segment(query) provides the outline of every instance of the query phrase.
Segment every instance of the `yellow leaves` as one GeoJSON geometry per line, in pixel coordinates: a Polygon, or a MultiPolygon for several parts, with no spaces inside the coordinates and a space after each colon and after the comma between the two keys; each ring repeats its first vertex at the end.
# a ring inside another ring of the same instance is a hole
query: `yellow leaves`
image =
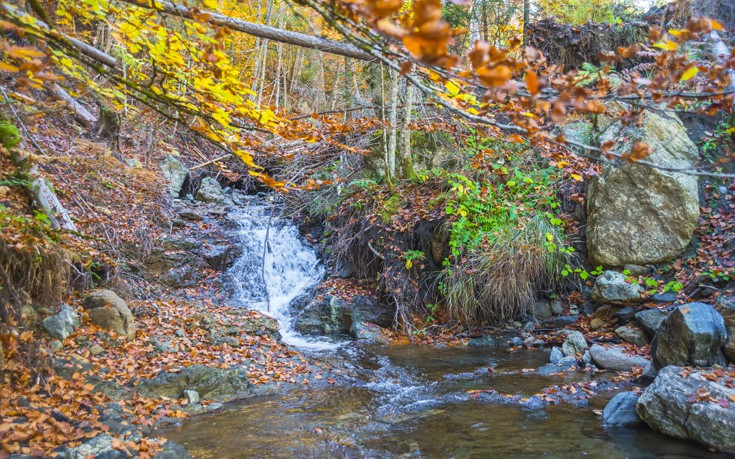
{"type": "Polygon", "coordinates": [[[445,83],[445,86],[448,91],[451,96],[456,96],[460,93],[460,88],[454,81],[450,80],[445,83]]]}
{"type": "Polygon", "coordinates": [[[686,81],[691,79],[698,74],[699,70],[696,66],[688,69],[683,73],[680,79],[681,82],[686,81]]]}
{"type": "Polygon", "coordinates": [[[202,5],[206,8],[211,10],[215,10],[218,8],[218,4],[216,0],[202,0],[202,5]]]}
{"type": "Polygon", "coordinates": [[[710,21],[711,28],[716,31],[723,31],[723,24],[719,21],[712,19],[710,21]]]}
{"type": "Polygon", "coordinates": [[[8,57],[20,59],[29,59],[41,57],[45,57],[45,53],[33,47],[24,47],[16,46],[5,44],[2,48],[2,50],[8,57]]]}
{"type": "Polygon", "coordinates": [[[665,51],[674,51],[678,49],[678,43],[671,41],[667,41],[663,42],[660,42],[653,45],[654,47],[659,48],[665,51]]]}
{"type": "Polygon", "coordinates": [[[7,72],[16,73],[20,71],[19,67],[16,66],[5,62],[0,62],[0,70],[3,71],[7,72]]]}
{"type": "Polygon", "coordinates": [[[688,29],[669,29],[668,32],[671,35],[675,37],[679,37],[689,32],[688,29]]]}

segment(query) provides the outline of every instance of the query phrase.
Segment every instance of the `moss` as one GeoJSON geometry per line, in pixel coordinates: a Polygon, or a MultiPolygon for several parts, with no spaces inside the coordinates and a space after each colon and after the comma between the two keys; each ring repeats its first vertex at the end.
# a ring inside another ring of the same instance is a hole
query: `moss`
{"type": "Polygon", "coordinates": [[[5,148],[9,149],[13,148],[19,144],[21,136],[19,130],[10,121],[4,120],[0,120],[0,142],[5,148]]]}
{"type": "Polygon", "coordinates": [[[386,225],[390,223],[393,215],[395,215],[400,208],[400,198],[397,194],[393,194],[389,199],[384,202],[379,211],[382,223],[386,225]]]}

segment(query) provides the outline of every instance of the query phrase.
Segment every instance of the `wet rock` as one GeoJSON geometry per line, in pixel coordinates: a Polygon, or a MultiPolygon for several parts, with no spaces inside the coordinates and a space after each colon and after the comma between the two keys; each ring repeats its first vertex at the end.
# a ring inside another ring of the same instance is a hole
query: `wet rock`
{"type": "Polygon", "coordinates": [[[247,368],[222,369],[198,365],[193,365],[175,373],[162,372],[156,378],[140,380],[137,387],[141,394],[148,397],[162,397],[179,398],[185,389],[195,391],[204,399],[212,399],[222,402],[230,401],[248,396],[250,392],[250,385],[247,375],[247,368]]]}
{"type": "Polygon", "coordinates": [[[649,340],[645,332],[641,329],[640,329],[628,325],[619,327],[614,331],[620,338],[627,342],[635,345],[641,347],[649,344],[649,340]]]}
{"type": "Polygon", "coordinates": [[[508,347],[511,339],[515,334],[511,332],[510,333],[503,332],[499,333],[495,333],[477,337],[470,337],[468,341],[468,347],[508,347]]]}
{"type": "Polygon", "coordinates": [[[550,355],[550,362],[553,363],[557,363],[562,359],[564,358],[564,354],[561,348],[555,346],[555,347],[552,348],[550,355]]]}
{"type": "Polygon", "coordinates": [[[350,328],[350,335],[357,340],[386,345],[390,344],[389,337],[385,330],[378,325],[362,321],[355,321],[350,328]]]}
{"type": "Polygon", "coordinates": [[[653,308],[655,309],[649,309],[638,312],[635,316],[635,320],[639,323],[648,334],[653,337],[658,331],[662,322],[668,316],[668,312],[663,310],[653,308]]]}
{"type": "Polygon", "coordinates": [[[220,271],[224,271],[230,267],[234,262],[238,255],[237,250],[234,250],[232,246],[225,242],[220,242],[218,243],[205,245],[200,254],[211,268],[220,271]]]}
{"type": "Polygon", "coordinates": [[[106,453],[119,452],[120,456],[105,456],[108,457],[119,457],[123,458],[127,456],[120,451],[114,450],[112,446],[113,437],[107,434],[101,434],[91,439],[77,447],[68,449],[65,455],[67,459],[86,459],[91,456],[96,458],[106,453]]]}
{"type": "Polygon", "coordinates": [[[206,177],[202,179],[196,195],[196,200],[211,203],[215,203],[222,202],[225,198],[224,192],[220,184],[212,177],[206,177]]]}
{"type": "Polygon", "coordinates": [[[675,308],[662,323],[653,341],[651,351],[656,367],[661,368],[671,365],[677,365],[684,366],[689,365],[706,367],[724,363],[721,347],[727,340],[727,332],[723,318],[712,306],[702,303],[691,303],[675,308]]]}
{"type": "Polygon", "coordinates": [[[354,265],[349,261],[340,259],[337,260],[335,269],[337,276],[343,278],[347,278],[351,276],[354,272],[354,265]]]}
{"type": "Polygon", "coordinates": [[[578,370],[577,363],[576,359],[572,356],[568,356],[561,359],[555,363],[551,363],[538,368],[537,374],[544,376],[552,375],[556,373],[571,372],[575,372],[578,370]]]}
{"type": "Polygon", "coordinates": [[[614,271],[606,271],[595,282],[592,292],[592,299],[596,302],[602,304],[611,304],[627,306],[637,304],[641,302],[640,294],[644,292],[643,288],[639,285],[626,282],[626,276],[621,273],[614,271]]]}
{"type": "Polygon", "coordinates": [[[396,310],[370,296],[357,295],[348,300],[342,299],[335,295],[318,295],[304,306],[296,320],[294,326],[297,331],[307,334],[325,335],[332,335],[349,334],[353,323],[362,321],[372,323],[382,327],[388,327],[392,326],[396,310]]]}
{"type": "Polygon", "coordinates": [[[192,458],[183,446],[177,443],[171,441],[167,441],[163,446],[163,450],[156,454],[152,459],[190,459],[192,458]]]}
{"type": "Polygon", "coordinates": [[[167,155],[160,164],[160,167],[164,176],[169,182],[166,188],[169,197],[176,198],[180,196],[183,187],[189,175],[189,170],[178,159],[171,155],[167,155]]]}
{"type": "Polygon", "coordinates": [[[583,354],[585,350],[589,348],[589,346],[585,339],[584,335],[578,331],[574,331],[569,333],[564,342],[562,346],[562,351],[565,356],[573,356],[576,354],[583,354]]]}
{"type": "Polygon", "coordinates": [[[728,334],[728,339],[722,349],[730,362],[735,363],[735,297],[719,297],[715,307],[723,318],[728,334]]]}
{"type": "Polygon", "coordinates": [[[200,397],[198,392],[194,390],[184,390],[183,393],[184,398],[186,399],[189,404],[198,404],[200,401],[200,397]]]}
{"type": "Polygon", "coordinates": [[[637,413],[650,427],[657,431],[673,437],[693,440],[715,449],[731,452],[735,451],[735,431],[732,427],[735,423],[735,403],[717,403],[718,400],[728,400],[735,395],[735,389],[729,388],[717,382],[704,379],[699,372],[686,372],[683,368],[676,366],[667,366],[661,370],[655,380],[643,393],[636,406],[637,413]],[[697,400],[697,393],[708,393],[715,401],[710,401],[709,397],[704,400],[697,400]]]}
{"type": "MultiPolygon", "coordinates": [[[[627,264],[650,265],[672,260],[682,253],[689,243],[699,218],[699,199],[696,177],[631,163],[622,166],[604,165],[602,173],[589,182],[587,198],[587,244],[589,259],[593,266],[623,266],[627,264]]],[[[656,113],[647,110],[642,116],[641,122],[624,124],[619,120],[612,123],[599,137],[598,142],[616,141],[613,151],[620,154],[630,151],[632,142],[641,140],[652,150],[646,159],[654,164],[667,167],[689,169],[698,156],[698,150],[689,138],[686,129],[674,113],[656,113]]]]}
{"type": "Polygon", "coordinates": [[[116,294],[110,290],[98,290],[85,298],[83,303],[84,307],[88,312],[89,318],[91,323],[114,332],[129,339],[133,338],[135,334],[135,328],[134,319],[125,301],[116,294]]]}
{"type": "Polygon", "coordinates": [[[593,344],[589,351],[593,362],[600,368],[617,371],[631,371],[634,366],[645,368],[651,363],[646,358],[639,356],[627,354],[622,347],[615,346],[605,347],[598,344],[593,344]]]}
{"type": "Polygon", "coordinates": [[[523,344],[523,340],[519,337],[515,336],[517,337],[512,338],[511,341],[512,346],[513,346],[517,347],[522,345],[523,344]]]}
{"type": "Polygon", "coordinates": [[[79,317],[75,309],[67,305],[63,305],[58,313],[52,316],[45,318],[42,322],[42,326],[46,333],[52,337],[62,340],[65,339],[75,331],[81,324],[79,317]]]}
{"type": "Polygon", "coordinates": [[[533,315],[538,321],[543,321],[551,317],[553,313],[549,301],[545,299],[539,299],[534,303],[533,310],[533,315]]]}
{"type": "Polygon", "coordinates": [[[636,405],[640,397],[632,392],[624,392],[618,394],[610,400],[603,410],[602,420],[605,427],[635,427],[641,424],[642,421],[636,412],[636,405]]]}

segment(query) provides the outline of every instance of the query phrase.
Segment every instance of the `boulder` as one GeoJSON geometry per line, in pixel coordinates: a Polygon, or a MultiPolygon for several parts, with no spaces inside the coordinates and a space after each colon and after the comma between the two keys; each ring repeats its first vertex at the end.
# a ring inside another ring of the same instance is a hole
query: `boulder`
{"type": "Polygon", "coordinates": [[[729,388],[722,384],[720,379],[712,381],[703,377],[702,373],[685,371],[681,366],[667,366],[660,371],[654,381],[643,393],[636,406],[637,413],[652,429],[670,436],[697,441],[711,448],[731,452],[735,452],[735,412],[735,404],[730,401],[735,395],[735,389],[729,388]],[[705,392],[708,396],[698,397],[705,392]]]}
{"type": "Polygon", "coordinates": [[[231,267],[238,255],[238,252],[229,244],[225,242],[218,242],[213,244],[208,244],[203,247],[201,251],[201,255],[210,267],[215,270],[224,271],[231,267]]]}
{"type": "Polygon", "coordinates": [[[62,340],[65,339],[78,328],[81,324],[79,317],[75,309],[67,305],[63,305],[58,313],[52,316],[48,317],[42,321],[42,326],[46,333],[52,337],[62,340]]]}
{"type": "Polygon", "coordinates": [[[649,339],[645,332],[641,329],[628,325],[619,327],[614,331],[620,338],[627,342],[635,345],[641,347],[649,344],[649,339]]]}
{"type": "Polygon", "coordinates": [[[631,371],[635,365],[644,369],[651,363],[645,358],[640,356],[627,354],[622,347],[615,346],[607,347],[598,344],[594,344],[589,351],[593,362],[600,368],[616,371],[631,371]]]}
{"type": "Polygon", "coordinates": [[[668,315],[668,312],[660,309],[646,309],[635,314],[635,319],[652,338],[659,330],[661,324],[668,315]]]}
{"type": "Polygon", "coordinates": [[[723,347],[723,351],[727,357],[731,362],[735,363],[735,298],[731,297],[720,297],[716,303],[715,307],[723,318],[728,335],[728,339],[723,347]]]}
{"type": "Polygon", "coordinates": [[[159,165],[165,178],[168,180],[167,192],[170,197],[175,198],[180,197],[182,189],[189,175],[189,171],[179,159],[171,155],[167,155],[159,165]]]}
{"type": "Polygon", "coordinates": [[[387,345],[390,344],[389,336],[386,330],[375,324],[363,321],[354,321],[350,329],[350,333],[353,338],[359,341],[366,341],[372,343],[387,345]]]}
{"type": "Polygon", "coordinates": [[[539,321],[543,321],[549,319],[553,314],[550,303],[548,300],[542,298],[537,300],[534,304],[533,309],[533,317],[539,321]]]}
{"type": "Polygon", "coordinates": [[[186,399],[188,404],[196,404],[200,403],[200,397],[198,392],[193,390],[184,390],[183,393],[184,398],[186,399]]]}
{"type": "Polygon", "coordinates": [[[605,322],[600,318],[593,318],[590,322],[590,330],[595,331],[600,329],[604,327],[605,326],[605,322]]]}
{"type": "Polygon", "coordinates": [[[140,380],[137,387],[141,394],[148,397],[159,397],[180,398],[185,391],[195,391],[203,399],[212,399],[222,402],[230,401],[250,395],[250,384],[247,375],[247,368],[239,368],[225,369],[209,367],[202,365],[193,365],[175,373],[162,372],[154,378],[140,380]]]}
{"type": "Polygon", "coordinates": [[[544,322],[549,324],[555,328],[562,328],[573,324],[577,322],[580,316],[576,315],[570,315],[568,316],[560,316],[554,317],[544,322]]]}
{"type": "Polygon", "coordinates": [[[295,308],[299,309],[304,308],[299,313],[294,325],[295,329],[301,333],[321,335],[334,335],[349,334],[354,322],[366,322],[373,323],[382,327],[392,327],[396,309],[390,307],[371,296],[357,295],[349,299],[343,299],[335,295],[324,295],[320,294],[315,296],[304,306],[300,306],[298,300],[293,303],[295,308]]]}
{"type": "Polygon", "coordinates": [[[724,363],[723,355],[720,349],[727,340],[727,332],[723,318],[712,306],[702,303],[690,303],[675,308],[662,323],[653,341],[651,351],[656,367],[661,368],[671,365],[677,365],[684,366],[689,365],[706,367],[724,363]]]}
{"type": "Polygon", "coordinates": [[[578,331],[574,331],[568,334],[562,346],[562,351],[565,356],[573,356],[576,354],[583,354],[585,350],[589,348],[588,344],[585,339],[584,335],[578,331]]]}
{"type": "Polygon", "coordinates": [[[602,304],[612,304],[626,306],[635,305],[641,302],[641,294],[645,290],[639,285],[626,282],[626,276],[619,272],[608,270],[603,273],[595,282],[592,292],[592,299],[596,302],[602,304]]]}
{"type": "Polygon", "coordinates": [[[635,427],[641,424],[642,421],[636,412],[636,405],[640,397],[632,392],[622,392],[614,396],[604,408],[602,416],[603,426],[608,427],[635,427]]]}
{"type": "Polygon", "coordinates": [[[552,300],[550,303],[551,310],[554,315],[560,315],[564,313],[564,309],[560,300],[552,300]]]}
{"type": "Polygon", "coordinates": [[[135,325],[133,316],[125,301],[111,290],[98,290],[86,297],[83,302],[83,306],[88,312],[89,318],[91,323],[98,326],[112,331],[131,340],[135,334],[135,325]]]}
{"type": "Polygon", "coordinates": [[[210,203],[222,202],[225,198],[224,192],[220,184],[212,177],[205,177],[201,182],[196,195],[197,200],[210,203]]]}
{"type": "MultiPolygon", "coordinates": [[[[587,246],[589,258],[593,266],[621,267],[627,264],[648,265],[669,261],[680,255],[689,243],[699,218],[699,200],[696,176],[665,171],[634,163],[626,163],[621,165],[604,164],[602,173],[589,182],[587,198],[587,246]]],[[[698,150],[689,138],[684,126],[675,114],[645,111],[639,123],[625,123],[618,119],[607,126],[598,139],[600,145],[610,140],[615,142],[611,152],[621,154],[629,152],[634,141],[642,141],[651,148],[646,160],[659,166],[671,168],[691,168],[698,155],[698,150]]]]}

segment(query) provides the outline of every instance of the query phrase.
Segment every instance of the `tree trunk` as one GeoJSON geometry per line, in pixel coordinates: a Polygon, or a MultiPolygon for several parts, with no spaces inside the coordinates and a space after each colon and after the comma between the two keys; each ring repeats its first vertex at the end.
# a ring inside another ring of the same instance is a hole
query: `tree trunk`
{"type": "Polygon", "coordinates": [[[396,176],[396,161],[397,139],[397,132],[398,92],[399,76],[398,72],[391,70],[389,74],[391,82],[390,93],[391,110],[390,115],[390,134],[388,150],[388,168],[391,179],[396,176]]]}
{"type": "Polygon", "coordinates": [[[403,127],[401,131],[401,137],[400,154],[403,177],[410,180],[415,180],[416,176],[413,163],[411,149],[411,131],[410,126],[412,114],[414,91],[414,87],[410,82],[406,82],[406,96],[404,120],[403,127]]]}

